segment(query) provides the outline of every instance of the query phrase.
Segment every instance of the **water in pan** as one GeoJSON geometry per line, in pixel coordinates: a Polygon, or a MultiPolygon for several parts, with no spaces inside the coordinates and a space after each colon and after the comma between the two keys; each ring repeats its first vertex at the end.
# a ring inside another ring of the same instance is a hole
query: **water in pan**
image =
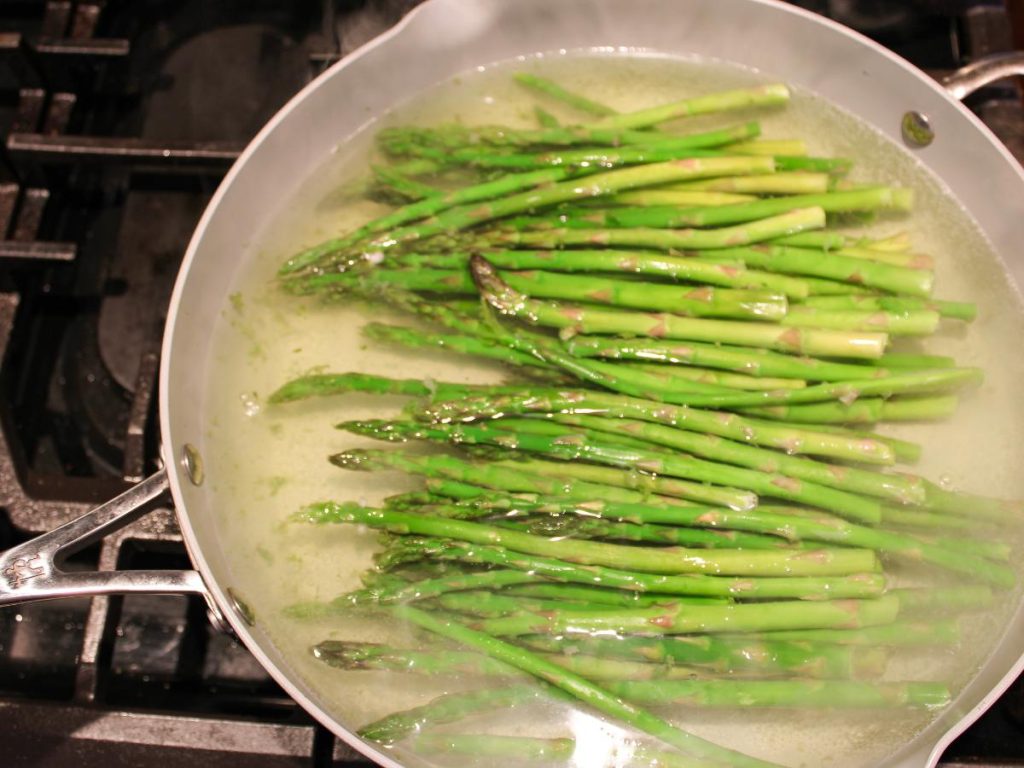
{"type": "MultiPolygon", "coordinates": [[[[370,441],[333,430],[336,421],[397,415],[401,399],[354,395],[283,406],[266,406],[265,397],[285,380],[314,369],[469,382],[498,382],[508,373],[494,366],[455,356],[380,348],[363,340],[358,328],[369,319],[388,321],[388,312],[285,296],[274,287],[273,272],[284,257],[303,246],[348,230],[384,209],[359,199],[358,179],[365,169],[372,136],[354,137],[307,185],[278,221],[269,222],[216,332],[215,365],[208,396],[205,456],[224,540],[232,542],[235,582],[246,584],[246,597],[299,672],[330,702],[339,720],[353,728],[394,711],[418,705],[441,693],[477,687],[481,681],[384,672],[342,672],[325,667],[310,656],[309,646],[326,638],[377,640],[399,645],[423,642],[412,631],[356,615],[321,622],[284,619],[282,609],[295,601],[326,600],[359,586],[359,573],[369,567],[377,536],[345,526],[315,528],[285,521],[294,510],[315,499],[356,500],[371,504],[390,494],[418,487],[417,482],[397,473],[351,474],[328,465],[326,456],[344,448],[370,446],[370,441]]],[[[985,385],[965,396],[957,415],[945,423],[902,427],[890,431],[926,445],[919,472],[958,488],[1009,498],[1024,498],[1024,481],[1017,470],[1024,456],[1015,432],[1024,404],[1016,394],[1024,362],[1013,350],[1024,329],[1020,302],[993,254],[957,205],[900,149],[810,95],[797,93],[786,111],[758,115],[768,138],[807,137],[812,153],[856,158],[855,178],[912,186],[918,198],[912,218],[879,227],[886,231],[910,229],[916,248],[936,257],[938,296],[981,303],[981,317],[967,329],[948,322],[924,347],[986,370],[985,385]]],[[[512,69],[530,68],[624,110],[767,79],[762,75],[724,65],[653,57],[574,55],[541,57],[469,73],[396,110],[387,120],[428,124],[450,121],[533,125],[532,102],[508,77],[512,69]]],[[[792,766],[867,766],[881,762],[929,721],[933,714],[919,711],[744,711],[681,709],[669,714],[684,727],[717,742],[792,766]]],[[[549,702],[452,726],[469,732],[578,737],[574,766],[628,765],[628,750],[616,749],[627,732],[561,704],[549,702]]],[[[966,683],[997,637],[1016,594],[985,614],[961,622],[964,639],[954,651],[895,653],[887,672],[888,679],[950,680],[956,690],[966,683]]],[[[694,120],[686,128],[741,121],[743,114],[694,120]]],[[[393,749],[396,759],[413,764],[429,764],[400,746],[393,749]]],[[[1019,546],[1020,529],[1006,533],[1019,546]]]]}

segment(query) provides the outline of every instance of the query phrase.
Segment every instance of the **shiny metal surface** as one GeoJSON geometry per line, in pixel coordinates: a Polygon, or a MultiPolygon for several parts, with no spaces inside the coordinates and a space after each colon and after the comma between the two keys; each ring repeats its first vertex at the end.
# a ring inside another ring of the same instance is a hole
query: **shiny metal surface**
{"type": "Polygon", "coordinates": [[[953,98],[962,100],[983,87],[1008,77],[1024,75],[1024,51],[989,55],[967,65],[944,79],[942,83],[953,98]]]}
{"type": "Polygon", "coordinates": [[[14,240],[0,240],[0,259],[7,260],[29,260],[65,262],[74,261],[78,249],[74,243],[33,241],[29,242],[14,240]]]}
{"type": "Polygon", "coordinates": [[[201,486],[205,478],[202,458],[197,448],[189,442],[183,445],[181,452],[181,463],[191,483],[196,486],[201,486]]]}
{"type": "MultiPolygon", "coordinates": [[[[1002,52],[985,56],[959,69],[943,78],[941,82],[952,97],[961,101],[988,85],[1010,77],[1024,75],[1024,52],[1002,52]]],[[[905,144],[914,149],[922,148],[930,145],[935,138],[935,132],[927,115],[914,109],[905,113],[901,122],[901,132],[905,144]]]]}
{"type": "MultiPolygon", "coordinates": [[[[18,767],[45,765],[74,766],[78,768],[112,768],[116,766],[157,766],[173,762],[178,751],[202,744],[202,768],[308,768],[310,756],[319,750],[318,733],[311,724],[245,722],[237,718],[213,716],[185,717],[143,712],[102,712],[93,707],[68,704],[25,702],[0,703],[0,718],[6,725],[7,742],[4,751],[5,765],[18,767]],[[47,725],[56,720],[65,723],[73,736],[67,740],[51,741],[47,725]]],[[[348,765],[356,756],[343,746],[337,749],[335,759],[348,765]]]]}
{"type": "Polygon", "coordinates": [[[243,147],[233,142],[149,141],[135,138],[52,135],[43,133],[11,133],[7,141],[7,150],[17,159],[24,157],[40,162],[64,161],[118,163],[175,163],[195,165],[228,165],[237,158],[243,147]]]}
{"type": "Polygon", "coordinates": [[[901,124],[901,132],[905,144],[913,149],[925,147],[931,144],[935,137],[934,131],[931,127],[929,118],[921,112],[915,111],[908,111],[903,117],[901,124]]]}
{"type": "Polygon", "coordinates": [[[134,486],[119,496],[70,522],[0,554],[0,605],[11,605],[30,601],[83,596],[118,594],[207,594],[204,583],[196,571],[163,571],[117,570],[71,573],[61,570],[61,561],[67,556],[100,539],[105,535],[130,523],[153,507],[168,490],[167,474],[161,471],[134,486]]]}

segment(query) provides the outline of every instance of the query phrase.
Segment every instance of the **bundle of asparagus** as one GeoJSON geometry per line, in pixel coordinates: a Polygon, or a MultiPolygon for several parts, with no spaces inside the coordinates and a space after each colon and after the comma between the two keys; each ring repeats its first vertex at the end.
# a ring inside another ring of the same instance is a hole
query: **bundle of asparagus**
{"type": "Polygon", "coordinates": [[[368,339],[415,349],[437,348],[498,361],[515,370],[513,384],[487,385],[392,379],[360,373],[312,374],[284,384],[271,398],[276,403],[356,391],[413,397],[401,419],[341,422],[339,429],[387,441],[441,443],[448,452],[348,450],[329,458],[350,471],[398,470],[424,478],[424,490],[388,498],[380,508],[328,501],[300,509],[295,518],[316,524],[357,524],[382,530],[382,546],[362,589],[326,603],[293,605],[293,617],[327,617],[370,609],[389,612],[451,642],[456,650],[402,648],[328,639],[312,650],[331,667],[481,678],[491,684],[471,693],[452,694],[363,727],[362,736],[387,744],[414,736],[413,749],[496,759],[558,761],[573,756],[573,740],[433,732],[433,727],[488,709],[522,705],[542,694],[585,705],[654,738],[631,747],[635,764],[767,767],[774,764],[701,739],[648,709],[687,707],[943,707],[952,695],[945,682],[885,677],[890,652],[957,642],[957,623],[930,613],[983,608],[1016,582],[1007,547],[989,534],[1021,511],[1019,505],[953,491],[894,466],[918,459],[920,446],[867,430],[870,423],[947,418],[955,411],[958,391],[981,380],[981,373],[944,357],[893,352],[895,339],[932,335],[942,322],[971,322],[973,304],[935,300],[930,258],[912,252],[908,236],[851,235],[836,227],[867,216],[900,217],[913,205],[910,190],[846,181],[850,160],[808,157],[802,140],[761,140],[757,121],[692,134],[664,124],[689,115],[784,107],[790,90],[777,84],[691,98],[624,114],[535,75],[521,74],[520,84],[589,115],[591,121],[565,126],[538,106],[539,128],[441,126],[389,128],[377,137],[389,163],[376,166],[370,194],[404,204],[348,233],[300,252],[281,266],[280,283],[291,292],[388,303],[417,318],[410,326],[365,324],[368,339]],[[914,588],[898,587],[891,568],[909,560],[935,580],[914,588]]]}

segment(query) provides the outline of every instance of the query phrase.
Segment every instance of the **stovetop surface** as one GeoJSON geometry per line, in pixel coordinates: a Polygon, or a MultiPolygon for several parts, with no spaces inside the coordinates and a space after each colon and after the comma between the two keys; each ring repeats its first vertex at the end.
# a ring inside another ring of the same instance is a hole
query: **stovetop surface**
{"type": "MultiPolygon", "coordinates": [[[[0,6],[0,373],[0,550],[61,524],[157,468],[158,430],[154,413],[160,337],[171,287],[192,229],[226,169],[246,142],[286,99],[337,58],[395,23],[416,0],[222,0],[78,1],[9,0],[0,6]]],[[[210,627],[201,599],[166,596],[65,600],[0,611],[0,763],[11,768],[80,766],[239,766],[369,766],[296,706],[242,647],[210,627]]],[[[798,3],[862,30],[927,69],[941,72],[1012,44],[1001,4],[924,0],[901,4],[852,0],[798,3]]],[[[69,568],[188,568],[172,510],[163,509],[70,559],[69,568]]],[[[1019,683],[947,752],[945,765],[1024,766],[1024,686],[1019,683]]],[[[1024,150],[1024,116],[1012,90],[990,89],[972,104],[1012,149],[1024,150]]]]}

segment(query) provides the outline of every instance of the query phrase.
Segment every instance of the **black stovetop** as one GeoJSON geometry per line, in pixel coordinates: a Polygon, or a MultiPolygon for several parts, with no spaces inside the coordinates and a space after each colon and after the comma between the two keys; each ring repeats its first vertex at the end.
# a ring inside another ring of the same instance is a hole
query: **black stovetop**
{"type": "MultiPolygon", "coordinates": [[[[0,457],[0,550],[68,520],[156,469],[158,439],[154,395],[160,336],[173,279],[193,227],[225,170],[247,141],[287,98],[333,61],[393,24],[416,0],[81,0],[75,1],[9,0],[0,3],[0,457]]],[[[317,725],[280,690],[245,650],[209,626],[201,600],[167,596],[67,600],[0,610],[0,764],[14,768],[150,766],[289,766],[368,765],[317,725]]],[[[946,71],[977,56],[1010,47],[1003,6],[978,2],[823,0],[799,4],[860,29],[929,70],[946,71]]],[[[74,568],[181,568],[189,566],[171,510],[161,510],[73,558],[74,568]]],[[[1024,766],[1024,685],[1019,684],[947,752],[947,765],[1024,766]]],[[[1011,147],[1024,150],[1024,116],[1012,90],[990,89],[972,103],[1011,147]]]]}

